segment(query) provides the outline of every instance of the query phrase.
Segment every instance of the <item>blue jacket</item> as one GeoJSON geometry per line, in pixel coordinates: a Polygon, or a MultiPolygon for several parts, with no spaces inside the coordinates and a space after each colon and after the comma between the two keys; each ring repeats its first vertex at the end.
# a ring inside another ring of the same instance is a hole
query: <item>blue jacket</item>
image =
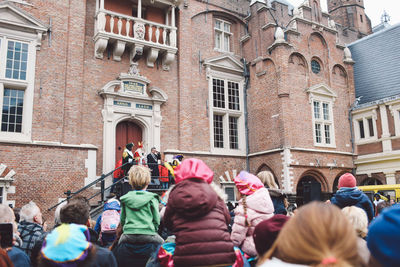
{"type": "Polygon", "coordinates": [[[30,267],[31,265],[30,258],[20,249],[16,247],[12,247],[12,249],[8,251],[7,252],[8,255],[12,262],[14,266],[23,267],[30,267]]]}
{"type": "Polygon", "coordinates": [[[355,206],[361,208],[366,212],[368,219],[370,223],[374,216],[374,209],[372,204],[367,195],[362,192],[362,191],[355,187],[349,188],[345,187],[341,187],[335,194],[331,199],[331,203],[336,205],[341,209],[348,206],[355,206]]]}
{"type": "MultiPolygon", "coordinates": [[[[103,212],[107,210],[115,210],[120,211],[121,209],[120,204],[116,201],[106,202],[103,208],[103,212]]],[[[102,216],[101,215],[97,218],[96,223],[94,230],[99,234],[101,230],[101,220],[102,216]]]]}

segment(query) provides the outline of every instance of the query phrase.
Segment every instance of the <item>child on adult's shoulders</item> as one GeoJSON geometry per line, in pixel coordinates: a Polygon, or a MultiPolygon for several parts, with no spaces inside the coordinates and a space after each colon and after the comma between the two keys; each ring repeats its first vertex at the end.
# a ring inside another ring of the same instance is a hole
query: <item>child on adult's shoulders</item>
{"type": "Polygon", "coordinates": [[[160,222],[159,207],[159,195],[146,191],[146,190],[150,182],[150,171],[147,167],[138,165],[140,166],[133,166],[129,172],[129,182],[134,190],[129,192],[120,198],[121,206],[121,211],[120,222],[123,229],[123,233],[119,241],[119,244],[126,242],[129,243],[153,243],[162,244],[164,241],[157,233],[160,222]]]}

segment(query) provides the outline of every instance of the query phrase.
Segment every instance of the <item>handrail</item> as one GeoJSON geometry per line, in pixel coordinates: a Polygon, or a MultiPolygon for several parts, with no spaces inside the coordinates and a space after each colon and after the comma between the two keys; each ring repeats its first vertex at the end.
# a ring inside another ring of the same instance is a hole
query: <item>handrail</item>
{"type": "MultiPolygon", "coordinates": [[[[117,170],[129,164],[134,165],[139,165],[139,163],[135,162],[131,163],[127,162],[122,165],[106,174],[102,174],[99,178],[94,181],[74,192],[67,191],[65,194],[67,194],[67,198],[59,202],[55,205],[47,209],[47,211],[50,211],[58,206],[62,203],[69,200],[72,196],[78,194],[87,189],[100,182],[101,182],[101,190],[95,193],[95,194],[88,198],[88,201],[92,199],[96,196],[100,194],[102,194],[102,198],[101,196],[102,201],[104,201],[104,192],[108,189],[113,185],[120,183],[125,179],[122,178],[120,179],[111,185],[105,188],[104,187],[104,182],[105,178],[106,178],[112,174],[117,170]]],[[[146,163],[146,166],[151,165],[159,165],[161,164],[155,163],[146,163]]]]}
{"type": "Polygon", "coordinates": [[[61,201],[55,205],[47,209],[50,211],[61,204],[62,203],[66,201],[70,198],[71,198],[71,195],[75,195],[91,187],[99,182],[104,181],[105,178],[112,174],[117,170],[123,167],[124,166],[129,164],[129,162],[126,162],[126,163],[113,170],[106,174],[107,175],[102,174],[99,178],[85,186],[78,190],[79,191],[73,192],[67,191],[67,198],[61,201]]]}

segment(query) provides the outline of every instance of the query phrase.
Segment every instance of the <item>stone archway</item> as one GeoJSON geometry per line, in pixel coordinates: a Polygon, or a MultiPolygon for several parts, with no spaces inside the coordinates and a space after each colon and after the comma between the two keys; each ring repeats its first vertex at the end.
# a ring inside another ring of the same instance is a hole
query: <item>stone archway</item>
{"type": "Polygon", "coordinates": [[[168,98],[164,91],[156,87],[149,87],[150,81],[145,77],[140,75],[136,65],[132,64],[131,68],[128,73],[121,73],[117,80],[111,81],[102,88],[98,94],[104,98],[104,106],[102,111],[103,119],[103,173],[106,173],[114,169],[116,157],[116,132],[117,126],[120,122],[125,121],[135,122],[142,130],[143,151],[149,151],[152,146],[160,147],[160,138],[161,134],[160,129],[162,119],[161,112],[161,105],[166,102],[168,98]]]}
{"type": "Polygon", "coordinates": [[[300,206],[313,200],[321,200],[322,195],[320,193],[328,191],[328,186],[326,180],[320,172],[314,171],[306,171],[301,177],[297,183],[296,192],[296,202],[298,206],[300,206]]]}

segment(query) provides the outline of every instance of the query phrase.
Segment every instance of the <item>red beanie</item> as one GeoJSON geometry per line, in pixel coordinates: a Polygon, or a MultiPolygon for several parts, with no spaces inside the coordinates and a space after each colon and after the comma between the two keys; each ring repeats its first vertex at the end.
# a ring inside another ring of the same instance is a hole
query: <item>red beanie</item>
{"type": "Polygon", "coordinates": [[[283,227],[285,223],[289,220],[290,217],[281,214],[277,214],[271,218],[263,221],[256,225],[253,235],[255,245],[258,255],[260,256],[267,252],[275,241],[280,231],[283,227]]]}
{"type": "Polygon", "coordinates": [[[356,180],[354,176],[350,173],[344,173],[339,179],[338,185],[338,189],[342,188],[343,187],[356,187],[356,180]]]}

